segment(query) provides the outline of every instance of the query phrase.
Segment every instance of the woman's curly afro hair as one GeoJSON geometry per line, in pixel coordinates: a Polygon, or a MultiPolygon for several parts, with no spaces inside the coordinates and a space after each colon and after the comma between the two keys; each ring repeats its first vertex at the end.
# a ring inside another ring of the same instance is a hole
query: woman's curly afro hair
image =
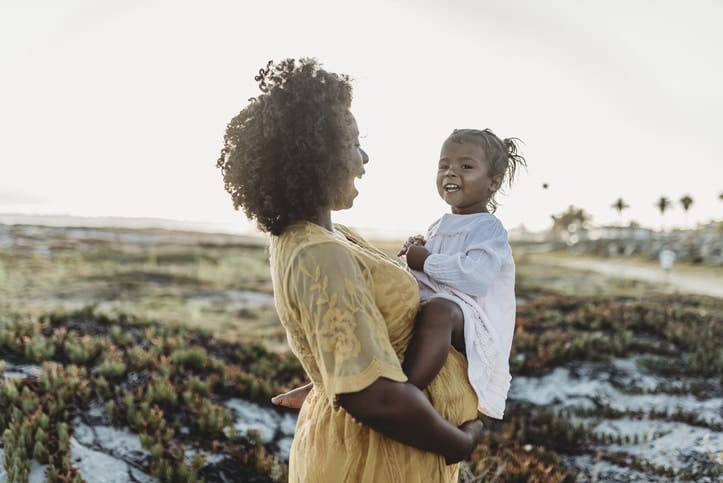
{"type": "Polygon", "coordinates": [[[317,214],[320,207],[330,206],[347,170],[341,160],[350,143],[348,114],[352,98],[352,89],[349,76],[324,71],[315,59],[287,59],[278,63],[269,62],[255,78],[262,93],[249,101],[248,105],[229,122],[226,129],[223,148],[216,164],[222,171],[225,189],[231,194],[235,210],[241,207],[248,218],[256,219],[259,229],[279,236],[291,223],[310,219],[317,214]]]}

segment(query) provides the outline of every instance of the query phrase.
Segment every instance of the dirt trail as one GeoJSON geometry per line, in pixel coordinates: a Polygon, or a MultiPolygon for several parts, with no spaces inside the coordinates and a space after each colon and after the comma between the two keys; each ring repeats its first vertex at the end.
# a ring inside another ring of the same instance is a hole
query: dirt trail
{"type": "Polygon", "coordinates": [[[547,256],[543,254],[535,254],[534,259],[550,264],[572,269],[591,270],[612,277],[638,280],[660,284],[676,292],[700,294],[723,298],[723,276],[718,269],[699,269],[682,266],[674,266],[671,272],[667,275],[660,266],[633,261],[603,260],[586,257],[569,257],[547,256]]]}

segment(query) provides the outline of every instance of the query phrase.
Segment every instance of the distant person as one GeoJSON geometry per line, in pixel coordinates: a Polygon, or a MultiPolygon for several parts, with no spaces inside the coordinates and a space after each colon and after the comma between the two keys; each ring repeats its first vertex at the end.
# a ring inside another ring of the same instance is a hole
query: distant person
{"type": "Polygon", "coordinates": [[[467,457],[477,444],[483,427],[477,417],[477,398],[468,381],[466,359],[458,351],[451,351],[440,371],[424,393],[408,381],[400,363],[409,343],[420,301],[417,282],[398,260],[384,254],[350,229],[332,222],[331,211],[350,208],[358,194],[353,181],[362,175],[369,157],[360,147],[356,121],[350,110],[352,90],[347,77],[322,70],[315,60],[270,63],[256,78],[263,92],[229,122],[218,164],[235,206],[257,221],[259,228],[271,234],[270,260],[276,307],[291,349],[312,381],[300,411],[289,459],[289,482],[407,482],[411,483],[458,482],[459,467],[456,463],[467,457]]]}
{"type": "Polygon", "coordinates": [[[515,266],[506,230],[498,218],[491,213],[496,210],[495,195],[505,182],[511,187],[518,166],[527,164],[518,151],[515,139],[500,139],[490,130],[459,129],[452,132],[443,144],[438,165],[437,192],[451,208],[451,213],[444,215],[430,226],[425,239],[420,235],[410,238],[401,251],[419,284],[423,305],[402,367],[410,381],[420,388],[427,387],[445,363],[451,345],[467,357],[469,380],[478,397],[479,410],[490,417],[502,419],[510,383],[509,359],[515,323],[515,266]]]}
{"type": "Polygon", "coordinates": [[[669,278],[676,258],[676,253],[672,250],[668,248],[663,248],[659,254],[659,261],[661,266],[664,271],[666,279],[669,278]]]}

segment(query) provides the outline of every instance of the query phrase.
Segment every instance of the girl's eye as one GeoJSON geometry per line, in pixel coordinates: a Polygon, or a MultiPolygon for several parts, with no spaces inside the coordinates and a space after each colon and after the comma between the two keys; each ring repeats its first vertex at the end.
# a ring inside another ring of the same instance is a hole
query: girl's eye
{"type": "Polygon", "coordinates": [[[463,164],[462,167],[464,169],[472,169],[473,167],[471,165],[467,164],[463,164]]]}

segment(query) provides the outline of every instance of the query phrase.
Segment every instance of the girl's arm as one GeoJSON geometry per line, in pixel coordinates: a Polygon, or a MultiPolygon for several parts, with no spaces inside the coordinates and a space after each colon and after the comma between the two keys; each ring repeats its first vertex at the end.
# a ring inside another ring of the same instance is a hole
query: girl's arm
{"type": "Polygon", "coordinates": [[[473,296],[484,296],[500,271],[503,261],[511,255],[511,249],[508,242],[507,234],[499,221],[491,226],[485,226],[481,233],[472,233],[471,237],[477,238],[479,241],[472,241],[466,251],[453,254],[432,254],[425,247],[413,246],[407,250],[407,265],[414,270],[422,271],[437,282],[473,296]]]}

